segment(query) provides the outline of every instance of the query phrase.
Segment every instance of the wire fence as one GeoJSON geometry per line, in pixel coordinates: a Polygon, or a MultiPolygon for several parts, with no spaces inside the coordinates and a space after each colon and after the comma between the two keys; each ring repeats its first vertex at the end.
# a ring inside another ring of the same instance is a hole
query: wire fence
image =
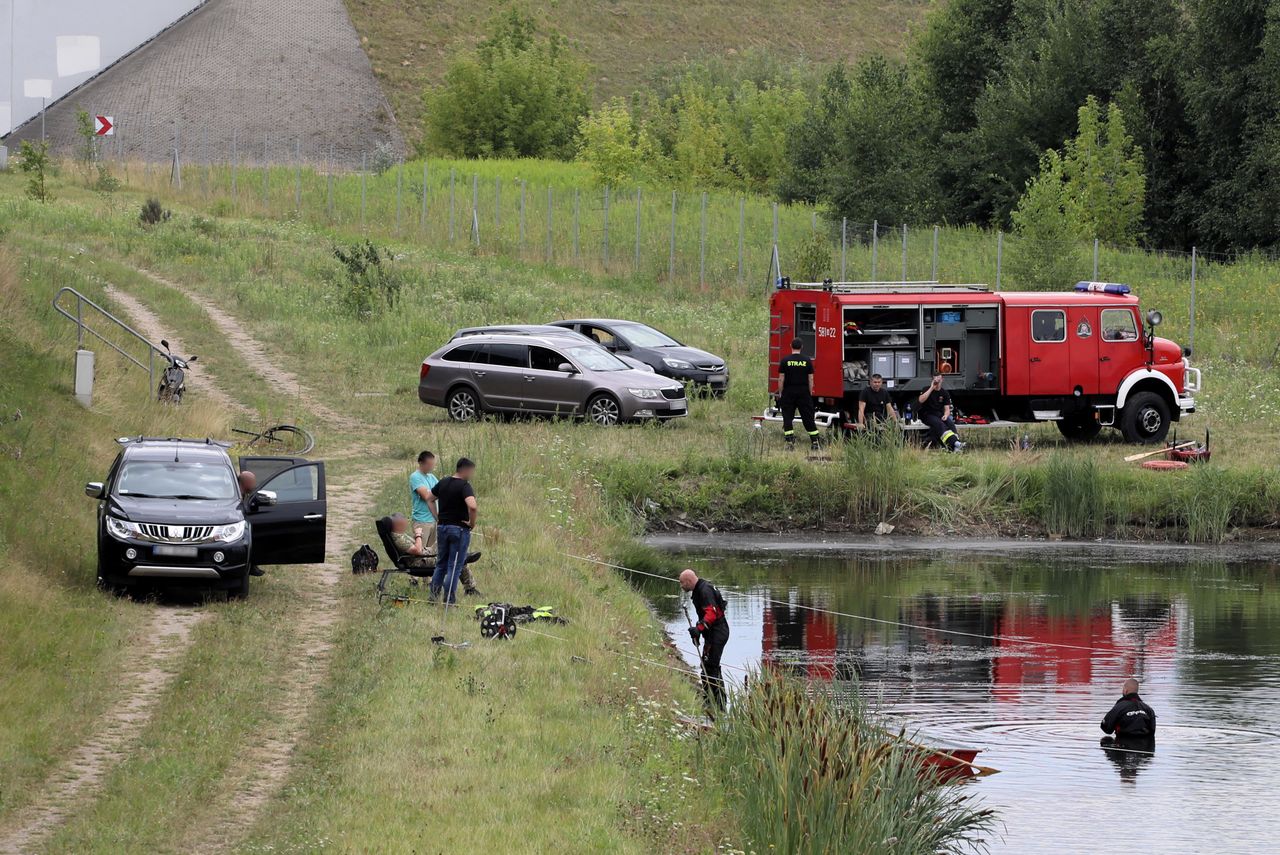
{"type": "Polygon", "coordinates": [[[132,159],[123,135],[97,140],[97,161],[124,184],[222,214],[306,220],[377,239],[406,241],[430,248],[463,250],[686,287],[729,289],[765,294],[779,275],[843,281],[937,281],[985,283],[1000,289],[1060,289],[1079,279],[1127,282],[1194,342],[1196,321],[1212,320],[1215,310],[1228,308],[1220,290],[1233,281],[1280,280],[1280,262],[1273,253],[1151,251],[1094,241],[1040,243],[1025,237],[973,227],[922,226],[832,219],[810,204],[787,205],[733,193],[646,187],[598,187],[582,179],[582,172],[561,164],[447,160],[399,161],[384,148],[362,153],[354,170],[344,164],[352,158],[314,140],[242,140],[233,129],[226,148],[175,136],[166,162],[132,159]],[[1056,259],[1053,281],[1044,279],[1045,259],[1056,259]]]}

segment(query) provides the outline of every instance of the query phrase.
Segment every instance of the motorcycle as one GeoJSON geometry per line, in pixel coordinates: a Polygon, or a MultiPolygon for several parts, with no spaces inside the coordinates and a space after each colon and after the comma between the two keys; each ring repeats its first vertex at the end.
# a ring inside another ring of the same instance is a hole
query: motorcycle
{"type": "Polygon", "coordinates": [[[157,400],[162,403],[176,404],[180,402],[185,391],[185,370],[190,369],[190,363],[197,361],[198,356],[192,356],[185,360],[173,354],[167,340],[161,340],[161,344],[165,349],[165,357],[168,361],[168,365],[162,373],[161,380],[158,387],[157,400]]]}

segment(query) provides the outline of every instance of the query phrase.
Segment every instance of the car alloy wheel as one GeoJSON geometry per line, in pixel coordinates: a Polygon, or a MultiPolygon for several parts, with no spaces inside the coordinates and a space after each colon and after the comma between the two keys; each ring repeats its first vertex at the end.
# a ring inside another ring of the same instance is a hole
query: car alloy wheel
{"type": "Polygon", "coordinates": [[[475,420],[478,414],[478,404],[474,395],[469,390],[463,389],[455,392],[450,396],[448,404],[448,411],[451,419],[458,422],[467,422],[475,420]]]}
{"type": "Polygon", "coordinates": [[[596,425],[606,427],[617,425],[620,420],[620,408],[618,402],[608,395],[598,395],[589,402],[587,408],[587,416],[596,425]]]}

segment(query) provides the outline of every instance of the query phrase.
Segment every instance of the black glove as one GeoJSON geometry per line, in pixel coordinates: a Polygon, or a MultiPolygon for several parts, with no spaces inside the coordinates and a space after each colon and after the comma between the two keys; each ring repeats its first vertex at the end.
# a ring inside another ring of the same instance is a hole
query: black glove
{"type": "Polygon", "coordinates": [[[701,632],[695,627],[689,627],[689,633],[691,640],[695,645],[699,642],[701,632]]]}

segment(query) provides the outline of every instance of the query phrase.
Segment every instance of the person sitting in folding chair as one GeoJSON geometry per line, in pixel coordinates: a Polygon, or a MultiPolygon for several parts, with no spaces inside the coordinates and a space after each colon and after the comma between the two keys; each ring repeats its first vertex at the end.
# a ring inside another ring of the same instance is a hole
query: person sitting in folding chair
{"type": "Polygon", "coordinates": [[[412,534],[409,533],[409,519],[401,513],[395,513],[390,516],[391,522],[391,538],[400,555],[405,556],[404,565],[415,569],[424,568],[434,568],[436,558],[435,551],[427,545],[424,534],[424,527],[420,525],[415,526],[412,534]]]}

